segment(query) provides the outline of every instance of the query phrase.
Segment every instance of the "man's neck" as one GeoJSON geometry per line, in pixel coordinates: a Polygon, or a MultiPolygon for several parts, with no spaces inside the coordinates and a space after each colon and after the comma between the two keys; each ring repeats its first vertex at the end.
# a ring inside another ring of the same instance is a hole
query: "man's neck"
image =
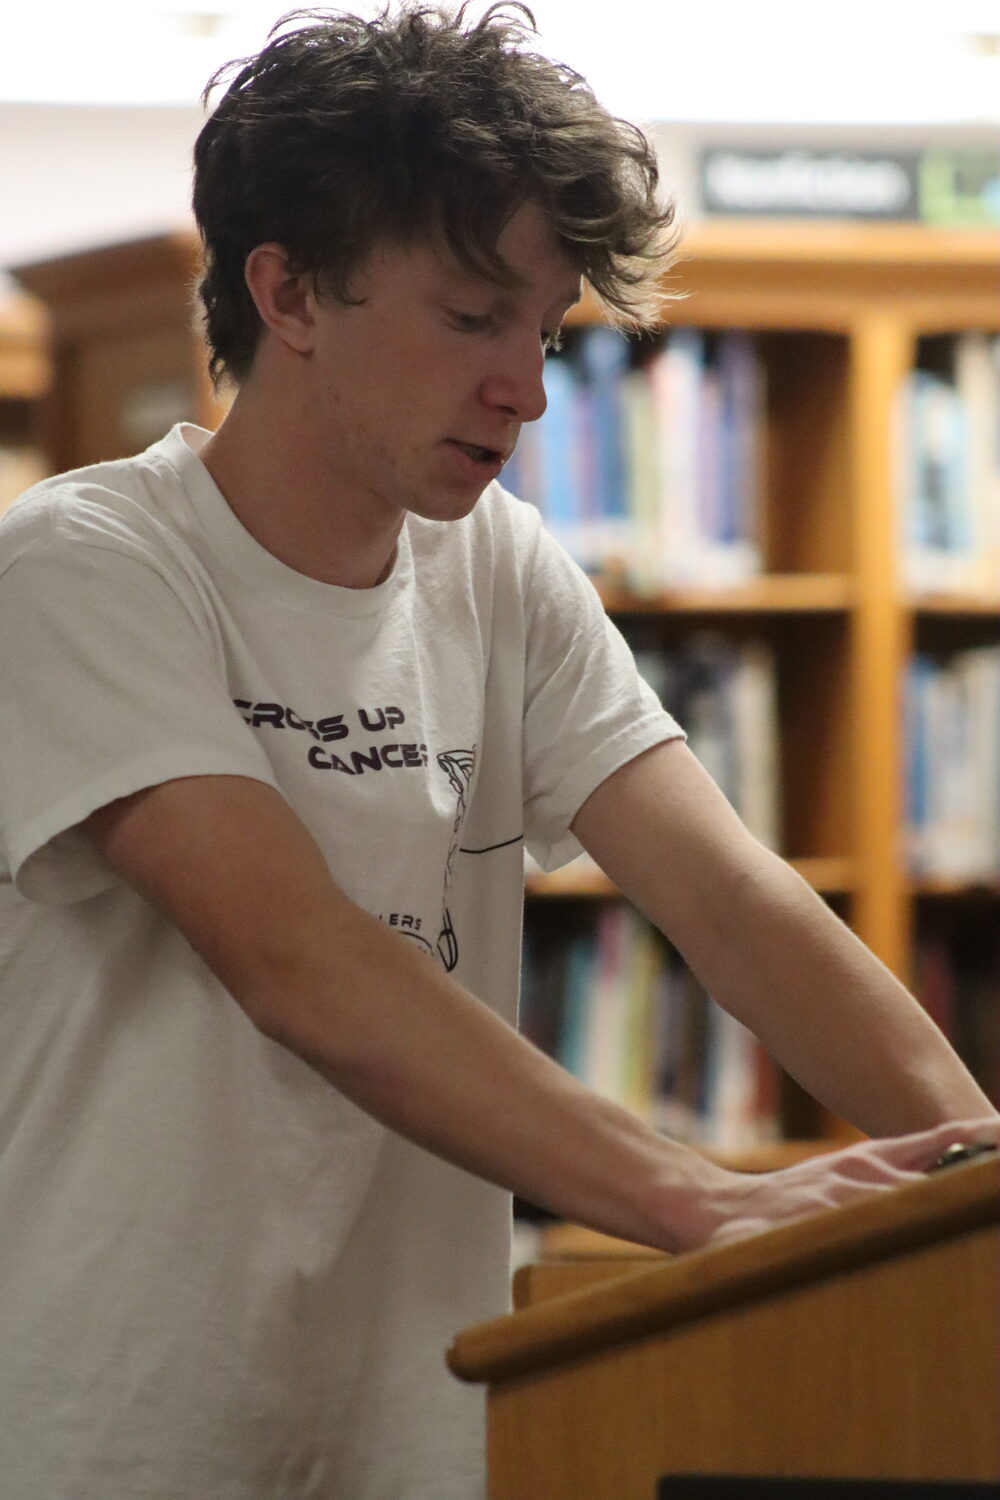
{"type": "Polygon", "coordinates": [[[199,456],[237,519],[262,547],[292,569],[316,580],[353,589],[369,588],[386,580],[393,566],[403,518],[348,499],[310,458],[308,444],[300,443],[270,408],[265,420],[250,392],[240,391],[221,426],[206,443],[199,456]]]}

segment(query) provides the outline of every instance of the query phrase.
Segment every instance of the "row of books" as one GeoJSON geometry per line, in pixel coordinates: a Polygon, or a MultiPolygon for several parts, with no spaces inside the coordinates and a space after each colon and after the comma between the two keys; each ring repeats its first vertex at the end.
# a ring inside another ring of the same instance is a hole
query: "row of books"
{"type": "Polygon", "coordinates": [[[1000,339],[981,333],[967,333],[952,340],[950,369],[915,369],[904,383],[897,415],[897,437],[904,580],[913,590],[1000,593],[1000,339]]]}
{"type": "MultiPolygon", "coordinates": [[[[572,335],[566,349],[545,364],[547,411],[538,423],[527,425],[502,478],[507,488],[540,508],[547,525],[582,566],[595,575],[618,577],[641,594],[687,585],[722,586],[747,582],[762,570],[761,519],[767,404],[766,370],[753,335],[741,330],[714,332],[682,327],[669,330],[654,344],[637,342],[599,325],[572,335]]],[[[1000,592],[1000,338],[975,331],[951,339],[943,368],[916,368],[902,386],[896,414],[896,464],[904,581],[916,591],[1000,592]]]]}
{"type": "MultiPolygon", "coordinates": [[[[918,652],[908,664],[904,696],[904,723],[907,855],[909,871],[916,877],[995,882],[1000,878],[1000,646],[977,646],[941,657],[918,652]]],[[[782,849],[780,743],[775,656],[772,646],[762,639],[734,640],[714,631],[698,632],[673,651],[634,650],[639,670],[687,733],[689,746],[727,797],[752,833],[771,849],[782,849]]]]}
{"type": "Polygon", "coordinates": [[[624,903],[607,903],[570,935],[527,927],[522,984],[521,1027],[527,1036],[593,1089],[637,1112],[673,1138],[734,1151],[779,1138],[779,1070],[753,1035],[711,999],[657,932],[624,903]]]}
{"type": "Polygon", "coordinates": [[[752,337],[740,330],[712,334],[689,328],[673,329],[654,345],[639,345],[606,326],[584,329],[544,368],[547,409],[540,421],[523,428],[517,450],[501,476],[506,488],[539,507],[549,528],[589,573],[618,576],[641,594],[688,583],[735,584],[761,571],[759,510],[765,399],[765,371],[752,337]]]}
{"type": "Polygon", "coordinates": [[[1000,877],[1000,646],[966,648],[943,658],[920,652],[910,663],[904,684],[907,808],[906,837],[909,869],[915,875],[950,879],[995,881],[1000,877]]]}
{"type": "MultiPolygon", "coordinates": [[[[527,927],[522,985],[521,1026],[526,1036],[597,1092],[626,1106],[672,1137],[726,1152],[777,1140],[781,1134],[781,1071],[760,1042],[709,996],[669,945],[635,911],[621,903],[608,903],[568,934],[527,927]]],[[[916,950],[915,990],[930,1015],[950,1039],[993,1103],[1000,1105],[1000,935],[979,931],[974,937],[923,935],[916,950]]]]}

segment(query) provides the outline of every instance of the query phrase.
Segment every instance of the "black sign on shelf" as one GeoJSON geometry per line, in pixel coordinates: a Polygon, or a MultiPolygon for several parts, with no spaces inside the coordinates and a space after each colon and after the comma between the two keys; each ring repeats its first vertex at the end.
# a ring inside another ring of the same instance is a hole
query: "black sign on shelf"
{"type": "Polygon", "coordinates": [[[728,215],[911,220],[919,218],[919,153],[830,150],[776,150],[711,147],[702,151],[700,159],[700,186],[704,213],[728,215]]]}

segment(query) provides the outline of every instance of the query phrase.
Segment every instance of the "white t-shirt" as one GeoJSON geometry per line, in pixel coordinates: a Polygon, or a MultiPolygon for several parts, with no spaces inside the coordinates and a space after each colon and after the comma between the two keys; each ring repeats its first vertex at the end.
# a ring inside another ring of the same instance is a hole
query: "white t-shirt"
{"type": "Polygon", "coordinates": [[[360,592],[317,582],[282,565],[241,527],[196,455],[207,434],[182,426],[141,456],[49,480],[18,501],[0,528],[0,1111],[0,1495],[9,1500],[467,1500],[482,1494],[482,1396],[449,1376],[442,1354],[457,1329],[506,1309],[510,1198],[387,1132],[292,1054],[260,1035],[181,936],[108,869],[74,826],[96,807],[148,785],[187,775],[240,774],[278,787],[317,840],[339,885],[513,1023],[517,1006],[523,843],[550,869],[577,851],[568,826],[587,795],[620,764],[679,731],[639,678],[590,585],[541,528],[536,513],[492,485],[469,518],[449,524],[408,518],[390,577],[360,592]]]}

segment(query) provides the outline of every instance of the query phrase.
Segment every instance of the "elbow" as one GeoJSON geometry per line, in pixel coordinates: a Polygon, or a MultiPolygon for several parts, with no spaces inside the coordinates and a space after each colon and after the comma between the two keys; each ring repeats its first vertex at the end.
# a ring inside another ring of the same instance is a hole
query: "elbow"
{"type": "MultiPolygon", "coordinates": [[[[243,967],[230,991],[258,1033],[317,1069],[333,1084],[350,1095],[380,1066],[379,1028],[366,1001],[372,973],[372,963],[366,959],[368,935],[355,924],[326,922],[320,930],[312,929],[304,942],[275,942],[273,938],[260,943],[251,963],[243,967]]],[[[376,940],[382,934],[381,925],[372,917],[376,940]]]]}
{"type": "Polygon", "coordinates": [[[337,950],[324,943],[322,953],[317,955],[315,941],[285,925],[262,933],[222,955],[203,954],[216,976],[259,1034],[301,1056],[336,1045],[336,1007],[330,1003],[330,997],[347,989],[346,981],[337,974],[338,965],[330,958],[337,950]]]}

